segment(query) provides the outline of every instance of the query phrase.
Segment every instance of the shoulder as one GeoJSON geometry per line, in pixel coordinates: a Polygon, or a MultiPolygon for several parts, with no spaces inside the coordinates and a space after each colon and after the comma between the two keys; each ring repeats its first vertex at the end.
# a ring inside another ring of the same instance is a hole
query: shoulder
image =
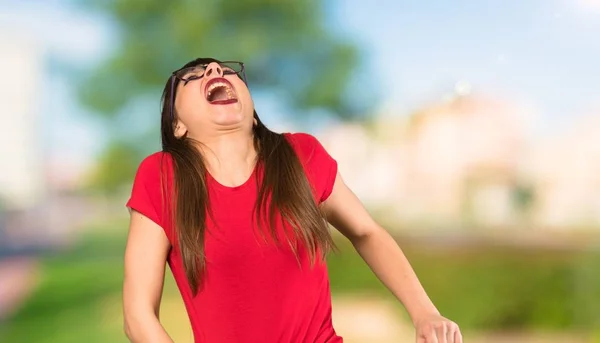
{"type": "Polygon", "coordinates": [[[320,141],[314,136],[307,133],[300,132],[296,133],[284,133],[284,135],[299,156],[304,162],[308,162],[314,160],[315,156],[322,152],[326,151],[325,150],[320,141]]]}
{"type": "Polygon", "coordinates": [[[135,176],[134,184],[142,184],[149,192],[159,192],[162,186],[169,187],[172,182],[173,174],[173,165],[172,156],[168,153],[160,151],[149,155],[143,159],[140,163],[135,176]]]}
{"type": "Polygon", "coordinates": [[[142,159],[137,170],[133,184],[133,195],[146,197],[152,202],[156,202],[161,201],[162,194],[168,194],[164,192],[171,189],[173,174],[172,157],[169,153],[161,152],[153,153],[142,159]]]}
{"type": "Polygon", "coordinates": [[[312,135],[305,133],[285,133],[285,135],[295,151],[304,167],[307,174],[308,178],[312,185],[319,203],[325,201],[332,191],[336,176],[337,170],[337,162],[325,149],[317,138],[312,135]]]}
{"type": "Polygon", "coordinates": [[[171,154],[160,151],[151,154],[146,157],[140,162],[137,173],[137,177],[143,176],[147,177],[155,175],[159,175],[161,171],[169,170],[172,166],[172,159],[171,154]]]}
{"type": "Polygon", "coordinates": [[[166,214],[169,207],[167,202],[169,193],[164,191],[168,189],[170,182],[164,182],[166,177],[170,177],[171,157],[169,154],[162,152],[156,152],[144,158],[140,163],[134,179],[131,194],[126,206],[144,215],[156,223],[160,226],[165,227],[166,214]],[[166,169],[167,173],[163,173],[166,169]]]}
{"type": "Polygon", "coordinates": [[[140,166],[142,168],[153,168],[158,167],[167,160],[167,163],[170,163],[172,158],[170,154],[162,151],[158,151],[151,154],[147,156],[141,161],[140,166]]]}
{"type": "Polygon", "coordinates": [[[294,133],[288,132],[287,133],[283,133],[283,134],[292,144],[304,147],[313,146],[316,144],[320,144],[317,138],[309,133],[299,132],[294,133]]]}

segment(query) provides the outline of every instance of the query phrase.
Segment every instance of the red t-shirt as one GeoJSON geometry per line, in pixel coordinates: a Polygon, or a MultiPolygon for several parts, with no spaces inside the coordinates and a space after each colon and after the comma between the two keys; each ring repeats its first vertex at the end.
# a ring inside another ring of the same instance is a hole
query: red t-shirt
{"type": "MultiPolygon", "coordinates": [[[[326,264],[322,260],[312,267],[305,252],[300,251],[300,265],[290,248],[266,244],[257,234],[254,223],[253,211],[258,192],[256,181],[258,167],[246,183],[236,187],[228,187],[219,183],[207,173],[208,190],[214,221],[208,218],[205,238],[206,270],[201,288],[197,295],[193,296],[186,278],[181,258],[176,249],[171,249],[167,260],[180,291],[190,319],[195,341],[199,343],[297,343],[338,343],[343,341],[336,333],[332,325],[330,288],[326,264]]],[[[141,163],[134,181],[132,194],[127,206],[145,215],[163,228],[168,238],[174,247],[174,231],[168,211],[170,199],[164,199],[161,187],[161,169],[172,183],[172,162],[167,154],[159,152],[148,157],[141,163]]],[[[337,163],[326,151],[315,137],[308,134],[284,134],[298,155],[313,190],[316,202],[321,203],[331,194],[337,171],[337,163]]]]}

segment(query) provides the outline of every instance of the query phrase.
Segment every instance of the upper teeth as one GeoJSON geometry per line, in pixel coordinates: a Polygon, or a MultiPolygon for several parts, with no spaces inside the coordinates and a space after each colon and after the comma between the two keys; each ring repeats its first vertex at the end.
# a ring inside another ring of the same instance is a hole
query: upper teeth
{"type": "Polygon", "coordinates": [[[210,96],[212,91],[216,88],[221,87],[225,87],[225,89],[228,95],[231,96],[232,96],[232,90],[229,84],[222,82],[215,82],[210,85],[208,89],[208,96],[210,96]]]}

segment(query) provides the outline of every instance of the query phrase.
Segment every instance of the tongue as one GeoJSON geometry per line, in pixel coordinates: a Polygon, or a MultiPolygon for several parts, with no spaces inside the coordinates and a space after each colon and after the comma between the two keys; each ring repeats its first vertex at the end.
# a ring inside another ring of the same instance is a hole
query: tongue
{"type": "Polygon", "coordinates": [[[229,99],[228,93],[224,87],[219,87],[215,89],[214,89],[210,95],[207,100],[211,103],[223,101],[225,101],[229,99]]]}
{"type": "Polygon", "coordinates": [[[228,95],[226,91],[223,89],[216,89],[214,94],[212,96],[212,101],[228,100],[228,95]]]}

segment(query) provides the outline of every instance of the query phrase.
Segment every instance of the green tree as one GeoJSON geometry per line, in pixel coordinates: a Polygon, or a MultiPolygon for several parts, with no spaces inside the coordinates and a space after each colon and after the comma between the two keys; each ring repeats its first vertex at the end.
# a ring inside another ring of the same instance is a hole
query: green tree
{"type": "Polygon", "coordinates": [[[139,151],[135,149],[132,145],[125,142],[115,141],[109,143],[99,160],[97,167],[90,179],[90,189],[96,192],[111,194],[117,193],[121,188],[124,182],[124,178],[131,180],[133,173],[136,169],[139,161],[138,156],[139,151]]]}
{"type": "MultiPolygon", "coordinates": [[[[116,139],[122,144],[127,144],[142,154],[158,147],[158,101],[161,90],[173,69],[196,57],[210,57],[241,60],[247,64],[247,76],[252,92],[269,92],[291,111],[324,111],[338,118],[349,119],[365,112],[368,101],[362,101],[365,92],[352,91],[352,78],[359,63],[359,54],[355,45],[336,36],[326,27],[325,2],[318,0],[188,0],[175,1],[154,0],[87,0],[83,6],[108,16],[116,25],[120,39],[114,53],[82,80],[80,95],[81,102],[105,119],[116,139]],[[153,132],[153,145],[141,140],[141,136],[147,136],[153,132]]],[[[129,180],[132,174],[128,172],[115,179],[129,180]]],[[[119,163],[106,158],[105,163],[119,163]]],[[[103,168],[108,172],[116,168],[103,168]]]]}

